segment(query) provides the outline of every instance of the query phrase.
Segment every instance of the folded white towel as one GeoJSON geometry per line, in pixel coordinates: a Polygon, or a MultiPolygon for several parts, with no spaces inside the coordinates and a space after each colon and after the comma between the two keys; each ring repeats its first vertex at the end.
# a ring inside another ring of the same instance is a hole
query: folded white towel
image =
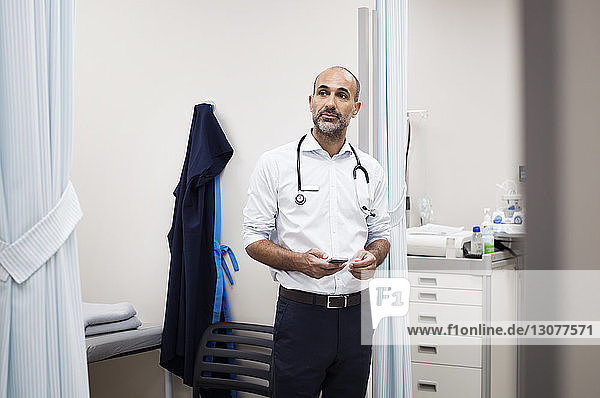
{"type": "Polygon", "coordinates": [[[132,317],[137,313],[132,304],[125,302],[110,304],[90,303],[84,302],[82,304],[84,323],[84,328],[92,325],[116,322],[127,320],[132,317]]]}
{"type": "Polygon", "coordinates": [[[126,330],[135,329],[142,325],[141,321],[136,317],[134,316],[128,319],[116,322],[106,323],[88,326],[85,329],[85,335],[89,336],[106,333],[117,332],[126,330]]]}

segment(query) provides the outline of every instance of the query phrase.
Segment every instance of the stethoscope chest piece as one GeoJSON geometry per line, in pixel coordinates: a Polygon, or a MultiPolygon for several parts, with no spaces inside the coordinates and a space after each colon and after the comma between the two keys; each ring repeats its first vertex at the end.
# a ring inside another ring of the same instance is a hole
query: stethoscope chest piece
{"type": "Polygon", "coordinates": [[[306,198],[305,197],[302,193],[298,193],[295,197],[295,203],[298,205],[302,205],[306,202],[306,198]]]}

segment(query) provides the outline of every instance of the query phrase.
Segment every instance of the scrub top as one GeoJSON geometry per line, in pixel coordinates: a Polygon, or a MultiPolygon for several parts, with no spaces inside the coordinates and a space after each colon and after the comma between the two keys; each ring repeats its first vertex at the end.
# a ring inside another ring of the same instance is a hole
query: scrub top
{"type": "MultiPolygon", "coordinates": [[[[165,317],[160,360],[161,366],[182,378],[185,384],[192,386],[196,350],[204,331],[214,318],[213,312],[222,310],[215,307],[215,296],[221,264],[216,265],[214,252],[215,248],[215,212],[220,213],[220,204],[215,205],[215,181],[233,155],[233,150],[214,115],[211,104],[200,104],[195,106],[185,161],[179,182],[174,193],[176,198],[171,230],[168,235],[171,257],[165,317]]],[[[217,292],[217,303],[221,293],[217,292]]]]}

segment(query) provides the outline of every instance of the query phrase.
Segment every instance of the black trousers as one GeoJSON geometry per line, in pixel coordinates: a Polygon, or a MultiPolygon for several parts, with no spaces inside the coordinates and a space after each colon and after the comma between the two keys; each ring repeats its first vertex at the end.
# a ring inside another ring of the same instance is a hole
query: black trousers
{"type": "Polygon", "coordinates": [[[274,329],[273,370],[274,374],[273,389],[275,398],[317,398],[321,390],[324,398],[365,398],[371,359],[371,345],[361,345],[361,333],[367,333],[367,342],[373,336],[370,327],[370,312],[367,310],[368,322],[363,314],[363,323],[365,327],[361,328],[361,305],[338,309],[332,309],[293,301],[280,296],[278,300],[274,329]]]}

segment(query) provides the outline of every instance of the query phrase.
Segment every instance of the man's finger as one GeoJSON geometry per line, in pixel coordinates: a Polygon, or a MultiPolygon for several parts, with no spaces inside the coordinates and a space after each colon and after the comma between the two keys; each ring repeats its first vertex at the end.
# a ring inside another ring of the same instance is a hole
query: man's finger
{"type": "Polygon", "coordinates": [[[325,265],[321,266],[325,269],[330,270],[339,270],[345,267],[346,265],[346,263],[339,264],[337,263],[330,263],[326,262],[325,265]]]}
{"type": "Polygon", "coordinates": [[[377,268],[377,264],[374,263],[376,262],[372,262],[370,263],[365,264],[361,264],[355,265],[357,264],[351,264],[349,268],[351,269],[349,270],[358,270],[373,269],[377,268]]]}
{"type": "Polygon", "coordinates": [[[336,273],[341,269],[344,267],[339,267],[337,268],[332,268],[328,269],[328,275],[331,275],[336,273]]]}
{"type": "Polygon", "coordinates": [[[351,272],[354,277],[358,279],[362,279],[361,277],[361,275],[362,277],[361,272],[355,271],[353,271],[351,272]]]}
{"type": "Polygon", "coordinates": [[[309,249],[308,253],[313,255],[316,257],[323,259],[323,258],[327,258],[327,255],[323,252],[317,249],[314,248],[310,250],[309,249]]]}
{"type": "Polygon", "coordinates": [[[359,268],[372,264],[372,263],[377,260],[373,258],[368,258],[366,259],[357,261],[353,261],[351,264],[351,267],[354,268],[359,268]]]}
{"type": "Polygon", "coordinates": [[[367,251],[363,250],[359,250],[355,255],[352,261],[356,261],[363,260],[368,253],[367,251]]]}
{"type": "Polygon", "coordinates": [[[371,278],[374,274],[375,273],[375,269],[371,268],[366,268],[368,269],[352,270],[351,273],[355,278],[360,279],[367,279],[371,278]]]}
{"type": "Polygon", "coordinates": [[[337,268],[333,269],[327,268],[322,268],[316,273],[320,276],[316,277],[319,279],[325,276],[329,276],[334,274],[340,270],[337,268]]]}

